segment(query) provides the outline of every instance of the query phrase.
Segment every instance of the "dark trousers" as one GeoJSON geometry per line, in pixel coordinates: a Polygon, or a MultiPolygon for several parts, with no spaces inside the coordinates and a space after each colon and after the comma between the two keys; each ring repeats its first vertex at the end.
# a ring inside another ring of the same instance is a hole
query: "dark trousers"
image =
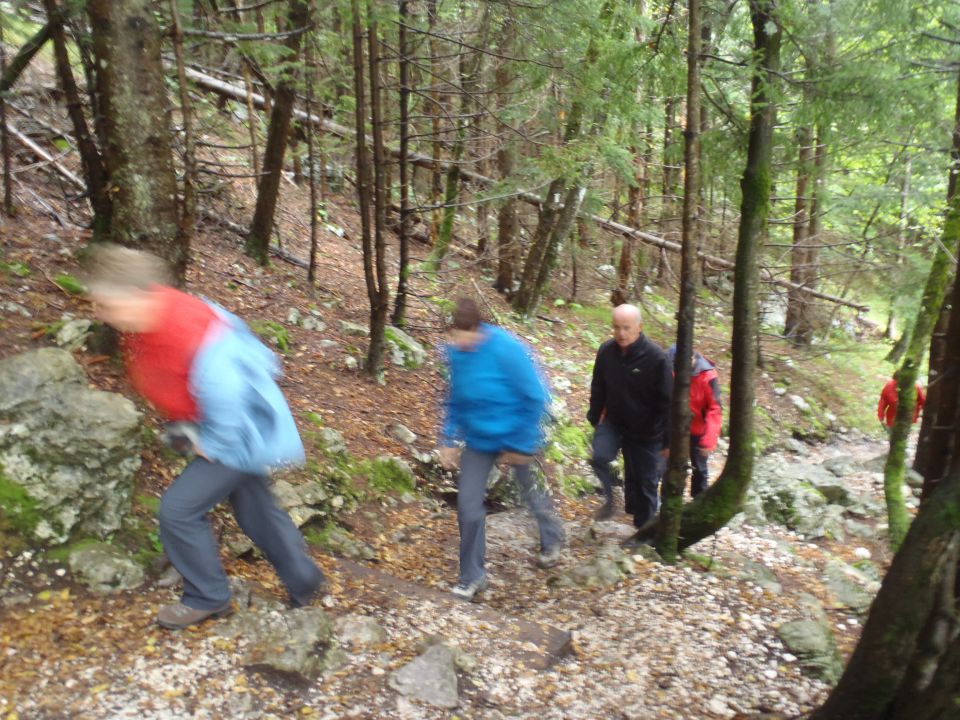
{"type": "Polygon", "coordinates": [[[195,458],[162,497],[159,512],[160,536],[169,559],[184,578],[183,604],[196,609],[209,610],[223,607],[232,598],[229,582],[220,560],[218,547],[207,515],[221,501],[229,499],[239,526],[261,550],[275,568],[294,603],[307,604],[324,579],[324,575],[307,552],[303,537],[289,515],[278,506],[265,476],[247,474],[201,458],[195,458]]]}
{"type": "Polygon", "coordinates": [[[700,443],[702,436],[692,435],[690,441],[690,450],[692,466],[693,466],[691,484],[691,496],[695,497],[707,489],[709,477],[708,472],[708,457],[700,451],[700,443]]]}
{"type": "Polygon", "coordinates": [[[610,467],[618,452],[623,451],[625,472],[624,483],[625,511],[633,516],[634,525],[640,528],[656,515],[659,502],[658,489],[663,466],[662,441],[644,442],[626,437],[621,429],[606,421],[596,427],[592,445],[593,454],[590,463],[601,483],[605,497],[610,501],[613,496],[613,477],[610,467]]]}

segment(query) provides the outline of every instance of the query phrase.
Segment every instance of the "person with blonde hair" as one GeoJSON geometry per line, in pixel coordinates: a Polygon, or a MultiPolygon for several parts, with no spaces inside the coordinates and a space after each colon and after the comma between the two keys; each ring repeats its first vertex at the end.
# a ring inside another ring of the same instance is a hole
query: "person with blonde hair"
{"type": "Polygon", "coordinates": [[[183,578],[183,593],[180,602],[160,608],[156,622],[169,629],[181,629],[232,612],[231,589],[207,515],[221,501],[229,500],[240,527],[267,556],[287,588],[292,606],[304,606],[326,590],[325,576],[308,553],[301,533],[286,512],[279,508],[270,489],[268,475],[273,468],[304,462],[304,449],[292,414],[275,379],[281,373],[276,358],[240,319],[216,305],[171,287],[166,263],[151,254],[107,243],[91,247],[85,281],[97,317],[121,332],[127,371],[134,388],[174,425],[174,445],[195,456],[162,497],[159,512],[160,537],[170,561],[183,578]]]}

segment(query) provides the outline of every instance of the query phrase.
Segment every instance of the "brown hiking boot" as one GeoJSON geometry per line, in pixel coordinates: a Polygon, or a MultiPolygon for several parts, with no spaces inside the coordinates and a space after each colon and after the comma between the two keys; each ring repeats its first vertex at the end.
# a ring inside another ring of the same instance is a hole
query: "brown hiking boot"
{"type": "Polygon", "coordinates": [[[232,600],[222,607],[209,610],[204,610],[192,608],[180,603],[171,604],[161,608],[157,616],[157,623],[163,627],[175,630],[183,629],[200,623],[209,618],[218,618],[227,616],[233,613],[232,600]]]}
{"type": "Polygon", "coordinates": [[[594,519],[597,521],[607,521],[614,517],[616,511],[613,500],[612,498],[605,501],[604,505],[594,514],[594,519]]]}

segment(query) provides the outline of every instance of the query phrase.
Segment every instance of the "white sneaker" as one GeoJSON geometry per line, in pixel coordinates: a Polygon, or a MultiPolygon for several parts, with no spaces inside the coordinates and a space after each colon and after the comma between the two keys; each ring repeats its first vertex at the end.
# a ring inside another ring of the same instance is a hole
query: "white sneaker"
{"type": "Polygon", "coordinates": [[[468,601],[472,601],[476,595],[489,587],[489,582],[488,577],[484,574],[480,579],[468,584],[459,581],[452,590],[452,594],[460,598],[468,601]]]}

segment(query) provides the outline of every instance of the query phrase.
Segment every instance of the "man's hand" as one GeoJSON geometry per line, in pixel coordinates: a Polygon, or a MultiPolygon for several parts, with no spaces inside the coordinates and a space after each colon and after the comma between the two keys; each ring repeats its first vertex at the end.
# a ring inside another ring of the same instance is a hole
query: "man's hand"
{"type": "Polygon", "coordinates": [[[461,452],[460,448],[444,446],[437,449],[441,466],[447,470],[455,470],[458,466],[461,452]]]}
{"type": "Polygon", "coordinates": [[[533,460],[533,456],[513,451],[507,451],[502,453],[499,460],[504,463],[514,466],[520,466],[529,465],[533,460]]]}

